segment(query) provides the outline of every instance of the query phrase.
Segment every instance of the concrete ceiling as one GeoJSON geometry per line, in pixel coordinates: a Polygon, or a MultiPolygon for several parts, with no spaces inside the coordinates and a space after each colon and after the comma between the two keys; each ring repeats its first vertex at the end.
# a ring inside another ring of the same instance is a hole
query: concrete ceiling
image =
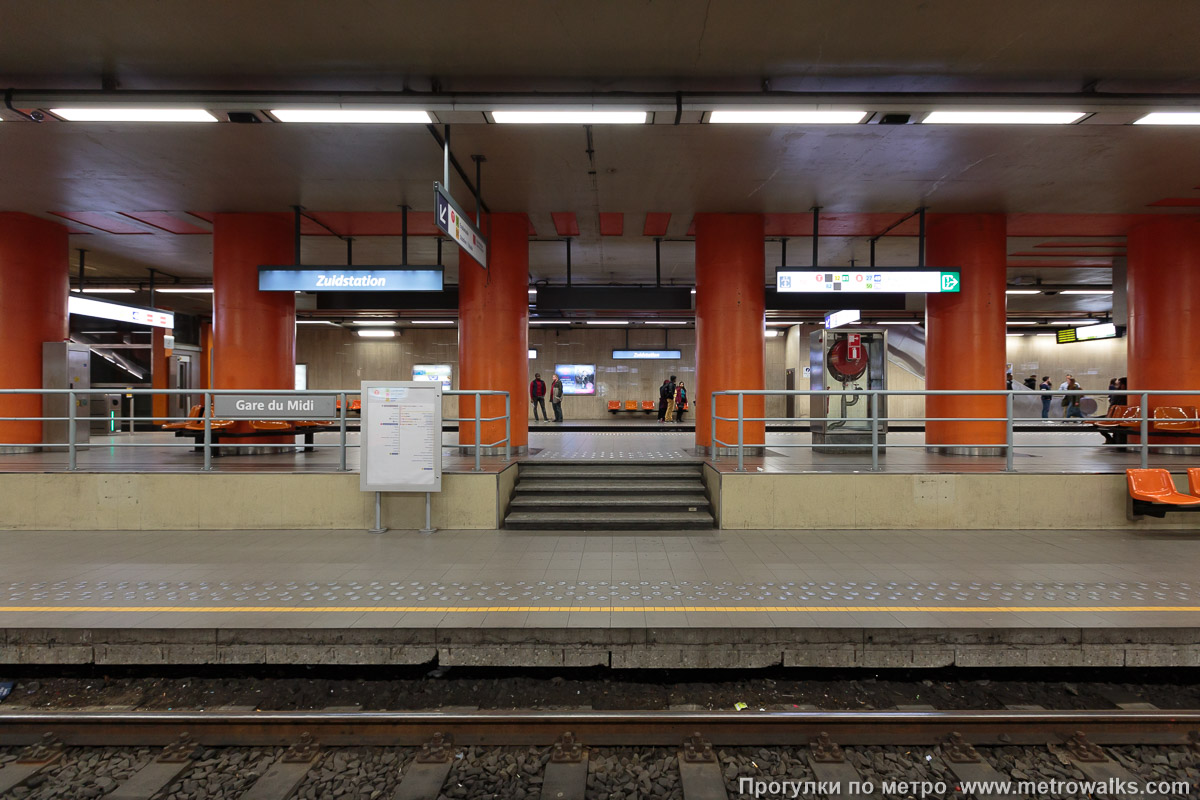
{"type": "MultiPolygon", "coordinates": [[[[449,12],[427,3],[383,1],[348,4],[209,2],[199,14],[155,1],[32,3],[0,0],[0,85],[21,89],[398,90],[453,92],[775,91],[834,92],[1200,92],[1200,56],[1191,33],[1200,28],[1200,4],[1185,0],[1139,4],[1091,0],[985,3],[956,0],[861,0],[856,3],[772,1],[558,3],[464,1],[449,12]]],[[[641,234],[645,213],[671,214],[662,254],[663,282],[691,283],[693,246],[686,238],[691,217],[702,210],[803,215],[815,204],[831,216],[878,214],[864,230],[925,204],[934,212],[1000,212],[1027,216],[1010,241],[1010,278],[1029,275],[1050,282],[1105,282],[1114,249],[1041,248],[1049,242],[1117,242],[1137,214],[1188,213],[1189,208],[1151,205],[1165,198],[1200,199],[1200,129],[1100,124],[1034,127],[886,126],[720,126],[703,124],[591,127],[563,126],[463,124],[453,127],[454,153],[467,165],[471,154],[484,154],[483,195],[492,210],[527,212],[539,239],[558,238],[550,214],[574,212],[580,229],[572,253],[574,277],[581,282],[651,282],[654,274],[654,242],[641,234]],[[624,213],[623,235],[601,236],[600,212],[624,213]]],[[[298,203],[315,212],[395,212],[402,203],[428,213],[441,168],[441,150],[424,126],[90,124],[15,120],[10,112],[0,127],[0,209],[34,213],[167,211],[205,230],[208,224],[186,212],[280,211],[298,203]]],[[[151,266],[185,278],[211,275],[211,237],[176,235],[129,221],[141,234],[117,235],[75,224],[71,247],[87,247],[90,277],[142,276],[151,266]]],[[[559,282],[565,277],[565,246],[553,241],[531,243],[531,278],[559,282]]],[[[866,238],[824,237],[820,263],[834,266],[868,258],[866,238]]],[[[400,245],[394,237],[362,237],[355,242],[355,263],[398,263],[400,245]]],[[[345,246],[333,237],[308,236],[303,251],[308,263],[340,263],[345,246]]],[[[879,263],[915,264],[915,240],[901,235],[879,243],[879,263]]],[[[809,228],[789,230],[788,264],[810,263],[809,228]]],[[[433,263],[433,241],[411,240],[409,261],[433,263]]],[[[779,263],[779,244],[769,242],[764,277],[779,263]]],[[[457,253],[447,247],[448,280],[457,275],[457,253]]],[[[470,208],[469,192],[456,178],[451,189],[470,208]]]]}

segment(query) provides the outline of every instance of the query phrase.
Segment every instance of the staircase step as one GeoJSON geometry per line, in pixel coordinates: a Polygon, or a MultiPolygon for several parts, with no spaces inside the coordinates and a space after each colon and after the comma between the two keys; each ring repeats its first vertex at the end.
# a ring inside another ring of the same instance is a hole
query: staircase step
{"type": "Polygon", "coordinates": [[[551,480],[540,478],[531,479],[520,478],[514,490],[518,493],[553,493],[576,492],[605,493],[637,493],[694,492],[703,491],[703,485],[698,477],[692,480],[675,479],[661,480],[639,479],[563,479],[551,480]]]}
{"type": "Polygon", "coordinates": [[[701,473],[699,466],[666,464],[661,465],[593,464],[571,466],[559,465],[523,465],[520,473],[522,477],[556,479],[581,478],[638,478],[657,479],[680,478],[698,478],[701,473]]]}
{"type": "Polygon", "coordinates": [[[564,511],[547,512],[517,511],[509,513],[505,520],[505,527],[513,529],[568,530],[655,530],[710,529],[714,526],[712,514],[706,511],[624,511],[590,512],[584,518],[580,514],[564,511]]]}
{"type": "Polygon", "coordinates": [[[525,510],[541,509],[556,510],[564,508],[586,508],[590,510],[604,508],[637,510],[655,507],[667,509],[686,508],[708,509],[710,505],[709,500],[701,494],[672,494],[664,496],[646,495],[627,496],[611,495],[540,495],[533,494],[515,496],[510,503],[510,508],[525,510]]]}

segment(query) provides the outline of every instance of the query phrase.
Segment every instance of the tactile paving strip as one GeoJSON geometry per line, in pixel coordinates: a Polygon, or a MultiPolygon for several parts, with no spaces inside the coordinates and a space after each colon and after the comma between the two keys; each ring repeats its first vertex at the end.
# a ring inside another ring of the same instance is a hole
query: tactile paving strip
{"type": "Polygon", "coordinates": [[[757,606],[762,604],[783,606],[849,604],[856,606],[991,605],[1007,607],[1015,605],[1060,606],[1066,611],[1078,606],[1148,604],[1159,606],[1200,604],[1200,587],[1189,582],[945,582],[702,582],[630,581],[426,582],[223,582],[106,581],[14,582],[3,590],[7,603],[72,606],[110,604],[115,608],[146,603],[179,605],[225,603],[265,606],[405,605],[466,606],[474,608],[485,604],[530,606],[547,605],[757,606]]]}
{"type": "MultiPolygon", "coordinates": [[[[696,457],[687,448],[694,450],[694,434],[689,431],[660,430],[652,433],[606,432],[571,433],[566,436],[556,436],[552,439],[539,439],[539,444],[547,445],[532,460],[560,460],[567,459],[585,461],[598,460],[691,460],[696,457]]],[[[536,438],[541,431],[531,429],[531,438],[536,438]]]]}

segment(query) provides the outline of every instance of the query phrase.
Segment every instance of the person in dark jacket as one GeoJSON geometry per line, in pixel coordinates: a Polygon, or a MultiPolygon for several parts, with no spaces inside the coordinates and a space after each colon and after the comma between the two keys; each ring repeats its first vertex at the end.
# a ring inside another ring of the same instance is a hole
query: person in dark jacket
{"type": "Polygon", "coordinates": [[[533,414],[535,421],[538,419],[537,412],[540,404],[543,421],[548,421],[548,417],[544,399],[546,394],[546,384],[541,378],[540,373],[535,373],[534,379],[530,384],[530,396],[533,407],[533,414]]]}
{"type": "Polygon", "coordinates": [[[1042,404],[1042,419],[1048,419],[1052,397],[1051,390],[1053,389],[1049,376],[1043,376],[1042,381],[1039,387],[1042,392],[1041,398],[1042,404]]]}
{"type": "Polygon", "coordinates": [[[552,379],[550,387],[550,402],[555,414],[554,422],[563,422],[562,408],[563,390],[563,385],[559,377],[556,373],[552,379]]]}
{"type": "Polygon", "coordinates": [[[688,409],[688,399],[685,384],[681,381],[676,385],[675,400],[675,422],[682,423],[684,414],[688,409]]]}

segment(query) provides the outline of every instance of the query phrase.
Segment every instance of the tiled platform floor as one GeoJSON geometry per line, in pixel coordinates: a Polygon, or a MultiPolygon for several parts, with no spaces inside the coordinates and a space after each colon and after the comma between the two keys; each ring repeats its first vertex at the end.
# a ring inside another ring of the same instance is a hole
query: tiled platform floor
{"type": "MultiPolygon", "coordinates": [[[[615,460],[676,460],[697,458],[694,433],[648,423],[638,427],[646,430],[583,431],[557,427],[552,423],[531,424],[529,459],[615,460]]],[[[1048,430],[1015,433],[1014,470],[1026,473],[1118,473],[1141,464],[1139,452],[1105,445],[1098,432],[1055,425],[1048,430]]],[[[79,469],[90,471],[190,472],[202,469],[202,457],[183,441],[165,433],[94,437],[92,446],[78,454],[79,469]]],[[[870,452],[847,454],[816,453],[803,446],[811,442],[810,434],[802,432],[768,431],[766,454],[746,457],[745,466],[752,471],[791,473],[863,471],[870,468],[870,452]]],[[[880,469],[885,472],[914,473],[1000,472],[1006,468],[1003,456],[951,456],[926,452],[922,432],[891,432],[886,438],[887,450],[880,455],[880,469]]],[[[338,436],[332,434],[317,434],[318,449],[308,454],[291,449],[276,453],[224,456],[212,460],[215,472],[332,472],[339,468],[338,436]]],[[[0,472],[59,471],[67,467],[67,454],[60,452],[0,455],[0,472]]],[[[458,452],[456,434],[444,433],[443,468],[451,473],[472,470],[475,457],[458,452]]],[[[1200,462],[1200,445],[1193,456],[1150,453],[1149,466],[1182,469],[1200,462]]],[[[348,469],[358,469],[358,434],[349,434],[348,469]]],[[[505,465],[501,457],[487,456],[480,459],[484,470],[502,469],[505,465]]],[[[714,465],[723,471],[736,468],[736,457],[724,456],[714,465]]]]}
{"type": "Polygon", "coordinates": [[[1050,530],[1043,532],[709,532],[668,535],[545,534],[505,531],[371,534],[360,531],[284,532],[0,532],[0,661],[55,659],[82,661],[365,661],[542,664],[601,663],[631,666],[748,666],[775,663],[815,663],[830,666],[932,666],[946,663],[1061,664],[1200,663],[1200,535],[1050,530]]]}

